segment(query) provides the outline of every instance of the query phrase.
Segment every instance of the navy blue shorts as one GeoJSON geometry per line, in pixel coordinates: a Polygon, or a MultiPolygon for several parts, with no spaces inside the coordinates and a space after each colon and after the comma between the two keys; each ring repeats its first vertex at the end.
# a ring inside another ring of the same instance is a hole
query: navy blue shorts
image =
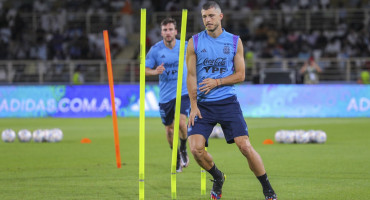
{"type": "MultiPolygon", "coordinates": [[[[166,103],[159,103],[161,119],[162,119],[162,123],[166,126],[170,125],[173,123],[175,112],[176,98],[166,103]]],[[[181,104],[180,113],[183,114],[187,116],[189,115],[190,105],[190,100],[188,94],[181,96],[181,104]]]]}
{"type": "Polygon", "coordinates": [[[241,110],[240,105],[236,97],[237,96],[233,96],[222,100],[211,102],[198,102],[197,104],[199,109],[202,116],[201,119],[197,117],[195,119],[194,126],[188,128],[188,136],[192,135],[197,134],[203,135],[206,140],[206,146],[208,146],[208,139],[215,125],[218,123],[220,124],[223,130],[227,143],[234,143],[234,139],[235,137],[248,135],[248,129],[241,110]]]}

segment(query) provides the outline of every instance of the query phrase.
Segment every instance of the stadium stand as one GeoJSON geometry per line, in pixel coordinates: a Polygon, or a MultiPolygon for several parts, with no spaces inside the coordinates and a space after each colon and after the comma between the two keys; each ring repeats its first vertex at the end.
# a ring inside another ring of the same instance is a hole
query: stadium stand
{"type": "MultiPolygon", "coordinates": [[[[17,0],[0,0],[0,84],[53,83],[72,83],[73,70],[79,66],[85,77],[85,83],[106,83],[106,76],[102,30],[109,30],[112,56],[114,60],[114,73],[116,82],[138,82],[138,37],[139,29],[138,24],[140,8],[148,8],[148,16],[147,37],[147,51],[160,37],[159,21],[167,16],[174,16],[179,22],[181,16],[180,9],[189,8],[187,38],[202,30],[203,26],[199,16],[200,6],[205,1],[201,0],[188,1],[148,0],[137,1],[125,0],[99,1],[95,0],[67,1],[48,0],[25,1],[17,0]]],[[[289,79],[287,83],[302,83],[298,70],[309,57],[313,56],[323,70],[319,80],[324,83],[334,83],[339,82],[356,83],[362,70],[370,69],[370,2],[363,0],[352,0],[348,1],[334,0],[295,1],[291,0],[267,0],[263,1],[249,0],[220,0],[225,14],[224,27],[231,32],[240,35],[244,43],[247,71],[246,81],[254,83],[265,83],[264,78],[270,76],[269,72],[279,71],[289,79]]],[[[287,79],[281,81],[286,83],[287,79]]]]}

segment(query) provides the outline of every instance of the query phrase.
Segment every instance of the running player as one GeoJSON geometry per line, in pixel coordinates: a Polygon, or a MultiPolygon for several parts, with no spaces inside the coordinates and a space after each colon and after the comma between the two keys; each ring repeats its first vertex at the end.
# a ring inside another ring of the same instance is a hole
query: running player
{"type": "Polygon", "coordinates": [[[245,66],[243,54],[243,48],[241,39],[237,36],[227,32],[222,28],[221,23],[223,15],[218,4],[213,1],[209,1],[202,6],[201,14],[206,29],[191,38],[188,45],[186,56],[186,61],[188,69],[187,83],[191,105],[191,109],[188,122],[188,135],[190,148],[193,155],[198,164],[212,175],[214,179],[211,194],[211,199],[220,199],[222,195],[222,187],[225,181],[226,176],[216,166],[211,155],[204,149],[208,144],[208,140],[213,128],[217,123],[221,124],[227,143],[233,143],[235,142],[241,152],[246,158],[250,168],[262,185],[264,195],[266,200],[276,200],[277,198],[275,193],[269,182],[261,157],[254,149],[250,143],[247,125],[243,117],[239,102],[236,96],[234,84],[244,81],[245,77],[245,66]]]}
{"type": "MultiPolygon", "coordinates": [[[[177,74],[180,46],[180,40],[176,39],[177,32],[176,25],[176,21],[172,18],[165,18],[161,23],[161,34],[163,39],[151,47],[146,57],[146,70],[145,74],[148,76],[153,75],[159,75],[159,87],[160,89],[159,94],[160,98],[159,103],[161,119],[165,127],[167,140],[172,150],[172,146],[174,129],[174,119],[176,99],[177,82],[178,72],[177,74]]],[[[180,146],[178,150],[177,163],[176,172],[182,172],[182,167],[187,167],[189,164],[189,160],[186,149],[187,135],[187,128],[186,121],[189,113],[190,103],[186,84],[187,70],[186,65],[184,62],[183,77],[181,103],[179,130],[180,146]]],[[[186,50],[187,43],[186,42],[185,48],[186,50]]]]}

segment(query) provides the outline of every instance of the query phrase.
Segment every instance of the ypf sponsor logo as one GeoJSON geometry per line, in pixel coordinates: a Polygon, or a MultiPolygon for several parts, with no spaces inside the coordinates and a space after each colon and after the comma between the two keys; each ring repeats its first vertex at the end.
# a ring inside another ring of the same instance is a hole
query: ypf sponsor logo
{"type": "Polygon", "coordinates": [[[220,72],[219,73],[221,74],[225,72],[226,72],[226,67],[209,66],[208,66],[206,67],[204,67],[204,68],[206,72],[207,73],[211,73],[209,72],[214,73],[220,72]]]}

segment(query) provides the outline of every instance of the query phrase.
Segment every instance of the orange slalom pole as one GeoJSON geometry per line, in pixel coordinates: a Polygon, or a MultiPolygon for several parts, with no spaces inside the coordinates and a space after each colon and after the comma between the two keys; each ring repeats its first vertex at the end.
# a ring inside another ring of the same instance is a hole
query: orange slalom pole
{"type": "Polygon", "coordinates": [[[109,31],[105,30],[103,32],[105,49],[106,57],[107,69],[108,75],[108,79],[110,90],[111,101],[112,111],[112,115],[114,134],[114,140],[115,144],[116,156],[117,168],[121,168],[121,162],[119,146],[119,138],[118,131],[117,118],[115,106],[115,99],[114,86],[113,79],[112,66],[110,48],[109,41],[108,32],[109,31]]]}

